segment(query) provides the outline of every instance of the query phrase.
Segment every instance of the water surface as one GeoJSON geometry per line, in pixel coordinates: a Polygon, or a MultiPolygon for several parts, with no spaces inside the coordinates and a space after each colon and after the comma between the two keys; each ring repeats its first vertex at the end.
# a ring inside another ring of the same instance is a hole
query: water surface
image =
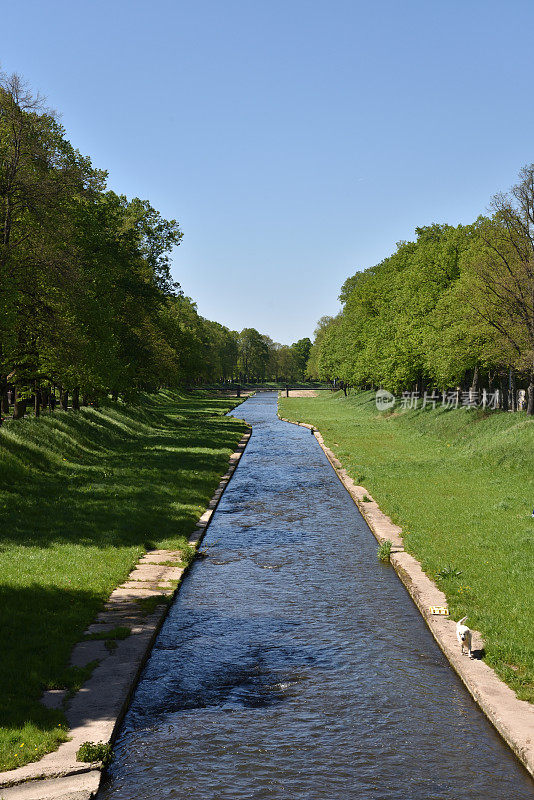
{"type": "Polygon", "coordinates": [[[481,714],[449,666],[392,568],[377,561],[377,543],[310,432],[276,419],[276,394],[261,394],[246,401],[234,414],[253,424],[253,436],[213,518],[202,547],[208,556],[194,564],[162,629],[123,724],[108,782],[99,795],[100,800],[159,800],[174,798],[193,800],[479,800],[521,800],[534,797],[532,781],[481,714]]]}

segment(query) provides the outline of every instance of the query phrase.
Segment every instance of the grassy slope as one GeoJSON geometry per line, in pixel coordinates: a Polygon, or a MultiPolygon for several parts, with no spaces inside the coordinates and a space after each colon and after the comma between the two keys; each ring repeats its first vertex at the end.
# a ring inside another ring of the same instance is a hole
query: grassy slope
{"type": "Polygon", "coordinates": [[[486,643],[486,660],[521,698],[534,702],[534,519],[530,516],[534,505],[534,423],[523,414],[494,413],[486,416],[479,411],[430,409],[388,415],[377,413],[372,393],[360,393],[345,397],[324,392],[317,398],[281,399],[280,412],[286,418],[314,423],[353,478],[365,486],[390,517],[403,528],[406,549],[422,562],[423,568],[445,590],[453,618],[468,614],[470,626],[483,632],[486,643]],[[436,574],[449,564],[462,572],[460,578],[442,579],[436,574]]]}
{"type": "Polygon", "coordinates": [[[183,546],[227,467],[229,455],[243,432],[243,423],[221,416],[237,402],[198,394],[181,397],[169,392],[143,398],[137,406],[112,404],[99,410],[87,409],[5,424],[0,431],[0,653],[0,687],[3,701],[0,734],[0,770],[35,760],[65,737],[63,714],[46,710],[38,701],[44,687],[71,686],[84,677],[66,669],[71,649],[115,586],[123,581],[143,551],[152,548],[178,548],[183,546]]]}

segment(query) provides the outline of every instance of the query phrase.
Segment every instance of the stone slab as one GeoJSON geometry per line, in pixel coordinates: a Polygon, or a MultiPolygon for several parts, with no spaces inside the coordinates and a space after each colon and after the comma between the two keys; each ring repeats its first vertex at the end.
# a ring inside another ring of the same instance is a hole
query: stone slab
{"type": "Polygon", "coordinates": [[[148,552],[141,557],[138,563],[141,564],[155,564],[153,565],[161,564],[168,561],[174,561],[179,562],[181,559],[181,552],[174,550],[154,550],[148,552]]]}
{"type": "Polygon", "coordinates": [[[75,645],[71,654],[70,663],[72,666],[83,667],[96,660],[103,660],[108,654],[105,640],[88,640],[75,645]]]}
{"type": "Polygon", "coordinates": [[[61,708],[67,693],[67,689],[52,689],[44,692],[41,698],[41,703],[48,708],[57,710],[61,708]]]}
{"type": "Polygon", "coordinates": [[[15,787],[2,789],[0,797],[4,800],[89,800],[95,796],[100,784],[101,774],[99,770],[92,770],[81,774],[68,776],[44,781],[32,781],[15,787]]]}

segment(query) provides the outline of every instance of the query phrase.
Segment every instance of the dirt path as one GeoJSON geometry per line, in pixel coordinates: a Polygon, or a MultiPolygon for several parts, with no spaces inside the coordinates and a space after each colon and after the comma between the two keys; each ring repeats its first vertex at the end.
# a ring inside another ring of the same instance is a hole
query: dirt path
{"type": "MultiPolygon", "coordinates": [[[[314,390],[310,389],[304,389],[302,390],[289,390],[289,397],[305,398],[306,397],[316,397],[318,393],[314,390]]],[[[282,391],[283,396],[285,396],[285,391],[282,391]]]]}

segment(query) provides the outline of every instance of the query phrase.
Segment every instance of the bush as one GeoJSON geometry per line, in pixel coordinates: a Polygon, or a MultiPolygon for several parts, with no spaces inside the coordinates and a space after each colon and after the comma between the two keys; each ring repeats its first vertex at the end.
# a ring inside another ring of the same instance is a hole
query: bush
{"type": "Polygon", "coordinates": [[[390,540],[385,540],[380,544],[378,548],[377,555],[380,561],[385,562],[389,562],[391,553],[392,543],[390,540]]]}
{"type": "Polygon", "coordinates": [[[78,750],[76,756],[76,761],[88,763],[101,762],[105,766],[111,762],[113,756],[112,751],[111,744],[100,742],[96,743],[87,741],[82,744],[78,750]]]}

